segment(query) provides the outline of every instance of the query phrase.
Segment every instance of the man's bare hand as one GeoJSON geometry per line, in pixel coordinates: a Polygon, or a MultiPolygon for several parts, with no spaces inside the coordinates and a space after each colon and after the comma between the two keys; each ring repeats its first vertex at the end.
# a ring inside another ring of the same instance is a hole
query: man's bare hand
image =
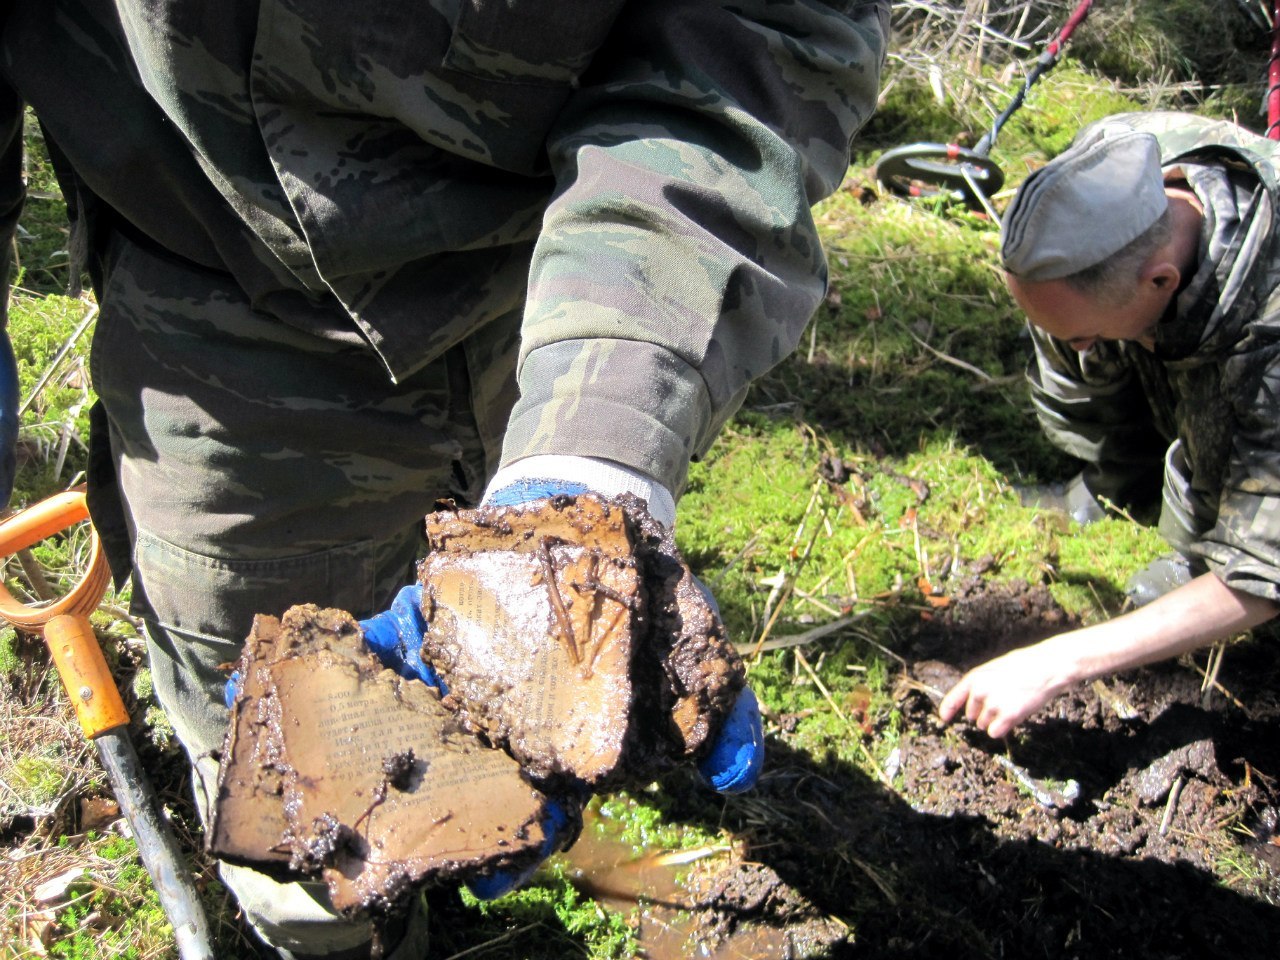
{"type": "Polygon", "coordinates": [[[938,708],[943,722],[950,722],[962,711],[965,718],[993,738],[1002,737],[1071,684],[1069,677],[1052,649],[1044,644],[1016,650],[983,664],[964,675],[944,697],[938,708]]]}
{"type": "Polygon", "coordinates": [[[950,722],[963,710],[964,717],[994,738],[1003,736],[1071,685],[1180,655],[1209,645],[1275,617],[1278,607],[1270,600],[1229,587],[1209,572],[1145,606],[1114,619],[1055,636],[1034,645],[1011,652],[971,670],[945,695],[938,708],[943,722],[950,722]]]}

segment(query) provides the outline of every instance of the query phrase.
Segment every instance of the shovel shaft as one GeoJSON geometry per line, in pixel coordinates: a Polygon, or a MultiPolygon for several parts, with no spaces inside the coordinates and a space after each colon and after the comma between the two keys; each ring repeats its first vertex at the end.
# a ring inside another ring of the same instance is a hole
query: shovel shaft
{"type": "Polygon", "coordinates": [[[195,887],[171,830],[159,811],[158,804],[125,729],[118,728],[101,733],[95,740],[103,766],[108,774],[114,793],[131,828],[143,863],[148,872],[172,927],[181,960],[214,960],[206,919],[195,887]]]}

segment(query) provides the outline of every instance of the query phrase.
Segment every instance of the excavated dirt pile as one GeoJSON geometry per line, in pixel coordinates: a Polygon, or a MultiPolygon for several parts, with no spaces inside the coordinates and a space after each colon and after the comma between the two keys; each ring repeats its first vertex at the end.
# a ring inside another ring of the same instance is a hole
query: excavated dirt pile
{"type": "Polygon", "coordinates": [[[965,722],[942,726],[936,701],[965,671],[992,657],[1078,625],[1040,584],[987,582],[976,577],[954,586],[950,605],[903,632],[893,651],[900,656],[892,724],[869,732],[895,738],[881,779],[848,762],[816,756],[791,740],[798,717],[775,715],[761,785],[740,803],[710,812],[693,792],[673,797],[667,813],[722,825],[750,839],[747,857],[770,867],[803,898],[847,923],[849,937],[818,956],[863,958],[946,957],[952,960],[1025,958],[1216,960],[1271,953],[1280,935],[1280,669],[1273,633],[1232,645],[1206,681],[1206,655],[1140,668],[1062,693],[1009,737],[994,741],[965,722]]]}

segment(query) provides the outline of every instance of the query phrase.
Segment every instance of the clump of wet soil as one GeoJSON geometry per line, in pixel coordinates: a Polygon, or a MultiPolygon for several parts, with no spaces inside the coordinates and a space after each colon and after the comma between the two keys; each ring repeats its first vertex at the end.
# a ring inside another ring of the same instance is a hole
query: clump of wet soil
{"type": "MultiPolygon", "coordinates": [[[[766,865],[809,915],[827,915],[848,928],[817,955],[837,957],[1215,958],[1269,952],[1280,937],[1280,853],[1275,834],[1280,797],[1280,676],[1274,638],[1262,634],[1227,648],[1215,685],[1202,692],[1205,658],[1158,664],[1064,693],[1002,742],[961,723],[944,727],[937,719],[936,700],[964,671],[988,658],[1076,626],[1041,585],[986,583],[975,578],[953,592],[951,605],[920,622],[896,649],[904,658],[896,694],[900,728],[897,749],[879,780],[850,764],[788,747],[785,727],[771,729],[766,770],[758,788],[714,815],[746,843],[746,860],[766,865]]],[[[693,785],[668,781],[672,816],[705,819],[709,816],[693,785]]]]}
{"type": "Polygon", "coordinates": [[[359,624],[345,611],[302,605],[292,607],[280,618],[257,616],[240,663],[241,680],[224,746],[209,836],[209,850],[223,858],[279,873],[285,862],[290,870],[323,877],[334,908],[351,916],[387,917],[401,912],[414,889],[431,882],[460,882],[500,870],[520,869],[536,861],[547,838],[548,798],[526,783],[515,760],[460,731],[434,689],[384,668],[365,646],[359,624]]]}
{"type": "Polygon", "coordinates": [[[426,518],[431,550],[419,568],[427,630],[421,653],[439,671],[449,691],[444,701],[465,728],[510,751],[531,779],[549,789],[601,790],[649,782],[659,771],[702,755],[743,686],[745,670],[708,598],[680,556],[670,532],[652,520],[643,502],[629,495],[608,500],[584,495],[553,497],[513,506],[439,510],[426,518]]]}

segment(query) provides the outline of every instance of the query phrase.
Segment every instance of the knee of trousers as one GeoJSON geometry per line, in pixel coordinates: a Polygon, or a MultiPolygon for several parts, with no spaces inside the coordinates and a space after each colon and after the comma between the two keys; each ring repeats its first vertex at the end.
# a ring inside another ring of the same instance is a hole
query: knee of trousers
{"type": "Polygon", "coordinates": [[[1158,531],[1167,542],[1182,555],[1187,556],[1204,531],[1211,528],[1216,519],[1216,511],[1193,486],[1190,468],[1183,451],[1181,439],[1171,444],[1166,453],[1165,461],[1161,511],[1158,523],[1158,531]]]}

